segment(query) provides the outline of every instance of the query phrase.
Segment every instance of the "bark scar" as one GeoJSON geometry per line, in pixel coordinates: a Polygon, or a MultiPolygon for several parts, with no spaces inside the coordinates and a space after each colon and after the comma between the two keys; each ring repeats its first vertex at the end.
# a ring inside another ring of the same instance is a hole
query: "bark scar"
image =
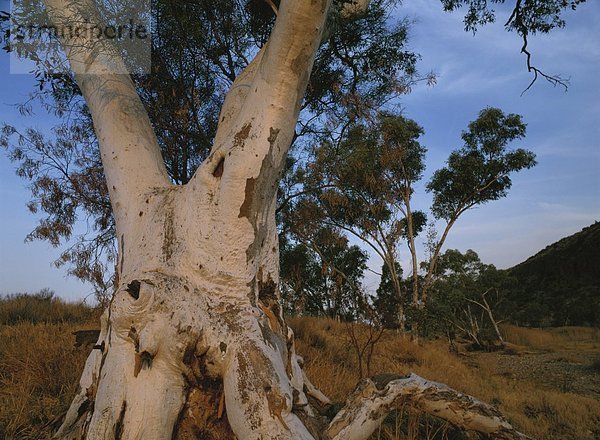
{"type": "Polygon", "coordinates": [[[136,300],[139,299],[140,289],[141,285],[140,281],[136,280],[134,280],[128,284],[126,289],[125,289],[129,294],[130,296],[136,300]]]}
{"type": "Polygon", "coordinates": [[[164,255],[165,261],[169,261],[173,254],[173,249],[175,241],[174,219],[173,218],[174,215],[172,209],[168,209],[170,210],[167,212],[164,224],[164,234],[162,250],[164,255]]]}
{"type": "Polygon", "coordinates": [[[213,176],[217,178],[219,178],[223,175],[224,165],[224,158],[221,158],[214,171],[213,172],[213,176]]]}
{"type": "Polygon", "coordinates": [[[142,353],[135,353],[134,373],[134,377],[138,378],[137,377],[141,369],[146,369],[151,368],[153,356],[147,351],[143,351],[142,353]]]}
{"type": "Polygon", "coordinates": [[[275,129],[272,127],[270,127],[270,134],[268,138],[268,141],[271,147],[272,149],[273,147],[280,131],[280,129],[275,129]]]}
{"type": "Polygon", "coordinates": [[[234,137],[233,144],[233,148],[236,148],[241,146],[243,149],[244,142],[248,137],[252,124],[250,123],[246,123],[234,137]]]}
{"type": "Polygon", "coordinates": [[[125,247],[124,240],[124,234],[121,234],[121,250],[120,267],[120,271],[121,275],[123,273],[124,259],[124,245],[125,247]]]}
{"type": "Polygon", "coordinates": [[[115,435],[114,436],[115,440],[119,440],[122,438],[123,430],[123,424],[126,410],[127,406],[127,402],[123,400],[123,402],[119,416],[119,417],[115,425],[115,432],[114,430],[115,435]]]}
{"type": "Polygon", "coordinates": [[[283,411],[286,410],[286,401],[285,397],[280,394],[269,386],[265,391],[267,391],[267,396],[268,408],[270,413],[273,417],[277,418],[286,430],[290,431],[290,429],[285,422],[282,415],[283,411]]]}
{"type": "Polygon", "coordinates": [[[250,220],[251,213],[255,187],[256,183],[256,178],[248,178],[246,181],[244,202],[241,205],[239,213],[238,218],[246,217],[250,220]]]}

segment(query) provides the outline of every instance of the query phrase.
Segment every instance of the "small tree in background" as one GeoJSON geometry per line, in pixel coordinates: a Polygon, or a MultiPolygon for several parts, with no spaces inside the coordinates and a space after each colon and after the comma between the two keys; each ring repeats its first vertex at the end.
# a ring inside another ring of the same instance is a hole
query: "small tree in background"
{"type": "Polygon", "coordinates": [[[503,344],[503,339],[498,326],[501,316],[500,305],[507,293],[515,287],[515,280],[504,271],[497,270],[494,265],[483,264],[474,250],[467,250],[464,254],[455,249],[450,249],[440,255],[426,310],[426,329],[433,331],[442,331],[447,335],[451,348],[455,349],[456,334],[460,334],[470,340],[475,348],[488,348],[503,344]]]}
{"type": "Polygon", "coordinates": [[[524,138],[526,127],[519,115],[507,114],[496,108],[485,108],[462,134],[464,146],[450,153],[446,166],[436,171],[427,185],[427,190],[433,194],[432,214],[434,218],[446,222],[439,239],[431,233],[429,262],[425,263],[423,273],[419,273],[420,260],[414,240],[428,222],[425,213],[412,207],[414,186],[422,177],[425,167],[425,149],[418,140],[424,130],[416,123],[400,115],[380,113],[373,124],[353,124],[339,141],[325,140],[313,149],[311,159],[297,176],[303,188],[290,210],[292,224],[325,224],[360,240],[383,261],[384,267],[377,301],[379,311],[388,317],[382,320],[389,326],[404,328],[408,312],[412,317],[412,326],[416,327],[433,282],[437,261],[450,231],[461,215],[470,209],[507,196],[512,183],[511,174],[536,165],[533,152],[521,148],[510,150],[509,143],[524,138]],[[410,278],[403,282],[399,263],[402,243],[407,245],[411,263],[410,278]],[[398,316],[392,322],[389,311],[382,312],[384,302],[398,316]]]}
{"type": "Polygon", "coordinates": [[[460,216],[469,209],[506,197],[512,184],[511,174],[532,167],[536,164],[534,152],[520,148],[509,151],[508,143],[525,137],[526,127],[519,115],[513,114],[506,115],[498,108],[486,108],[480,112],[478,118],[469,124],[468,131],[462,132],[464,146],[450,154],[446,166],[436,171],[427,186],[427,190],[433,194],[433,202],[431,210],[435,218],[446,222],[441,237],[434,247],[427,271],[423,293],[424,300],[430,286],[440,252],[449,232],[460,216]]]}

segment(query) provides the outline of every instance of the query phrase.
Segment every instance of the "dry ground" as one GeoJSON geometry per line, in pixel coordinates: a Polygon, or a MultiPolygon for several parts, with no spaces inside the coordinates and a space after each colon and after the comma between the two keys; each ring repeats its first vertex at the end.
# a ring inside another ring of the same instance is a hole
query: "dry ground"
{"type": "MultiPolygon", "coordinates": [[[[570,328],[539,331],[507,326],[503,329],[509,343],[506,351],[493,353],[462,352],[457,355],[449,352],[444,340],[415,343],[408,338],[393,332],[385,333],[375,348],[371,361],[371,374],[383,372],[416,373],[433,380],[442,382],[497,406],[520,430],[538,439],[556,439],[591,440],[600,438],[600,331],[591,329],[570,328]]],[[[9,325],[0,325],[0,438],[17,439],[47,438],[50,427],[58,423],[76,389],[76,384],[89,348],[75,347],[72,331],[96,327],[96,318],[76,323],[33,324],[25,322],[9,325]]],[[[341,405],[358,380],[357,354],[349,336],[351,329],[361,342],[370,334],[365,328],[322,319],[296,318],[290,320],[297,337],[298,352],[304,357],[307,374],[335,402],[334,409],[341,405]]],[[[472,435],[459,433],[442,423],[416,415],[403,407],[396,414],[388,418],[384,427],[373,437],[377,439],[441,439],[478,438],[472,435]]]]}
{"type": "MultiPolygon", "coordinates": [[[[496,406],[524,433],[541,440],[596,440],[600,438],[600,398],[598,384],[600,380],[600,329],[568,328],[541,330],[504,326],[503,331],[508,342],[506,351],[490,353],[481,353],[462,350],[457,355],[448,351],[446,342],[442,340],[414,343],[407,337],[393,333],[386,333],[376,347],[372,360],[371,375],[383,372],[416,373],[424,377],[441,382],[496,406]]],[[[348,325],[330,321],[304,318],[291,320],[299,340],[299,352],[305,356],[307,373],[317,385],[335,400],[342,402],[357,380],[357,357],[349,338],[348,325]]],[[[420,420],[413,414],[403,413],[396,419],[404,424],[399,427],[388,424],[378,438],[444,438],[444,428],[434,424],[432,428],[439,429],[437,436],[423,435],[423,427],[431,424],[431,420],[420,420]],[[419,435],[411,431],[416,423],[421,425],[419,435]]],[[[455,433],[449,432],[446,438],[461,438],[455,433]]],[[[364,331],[363,338],[367,338],[368,332],[364,331]]]]}

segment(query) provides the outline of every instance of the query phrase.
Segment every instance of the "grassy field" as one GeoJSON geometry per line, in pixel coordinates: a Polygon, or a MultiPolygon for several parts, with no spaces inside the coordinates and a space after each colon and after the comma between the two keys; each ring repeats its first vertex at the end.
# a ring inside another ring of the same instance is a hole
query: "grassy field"
{"type": "MultiPolygon", "coordinates": [[[[508,343],[505,352],[483,353],[461,351],[457,355],[448,351],[447,343],[443,340],[414,343],[408,337],[388,332],[376,346],[372,361],[371,375],[384,372],[416,373],[426,378],[441,382],[496,406],[523,432],[537,439],[554,439],[591,440],[600,438],[600,394],[598,360],[600,356],[600,330],[585,328],[564,328],[541,330],[505,326],[503,330],[508,343]],[[562,381],[546,382],[546,356],[557,355],[559,360],[575,368],[575,374],[595,381],[596,385],[585,389],[567,389],[562,381]],[[526,371],[518,372],[518,360],[540,358],[542,362],[531,361],[523,367],[526,371]],[[497,371],[506,359],[517,362],[515,369],[508,364],[503,371],[497,371]]],[[[290,320],[298,338],[298,352],[305,357],[307,374],[319,388],[334,400],[341,402],[352,389],[357,380],[357,356],[352,348],[346,324],[331,321],[304,318],[290,320]]],[[[420,420],[413,414],[399,414],[397,418],[405,424],[395,432],[388,424],[384,438],[408,439],[410,425],[431,423],[428,419],[420,420]]],[[[421,432],[419,438],[426,438],[421,432]]],[[[444,438],[441,433],[436,438],[444,438]]],[[[362,336],[367,337],[367,330],[362,336]]]]}
{"type": "Polygon", "coordinates": [[[98,312],[82,304],[69,304],[59,299],[45,296],[16,295],[8,298],[0,298],[0,438],[17,439],[46,438],[48,430],[40,434],[40,429],[60,420],[77,389],[79,376],[88,353],[83,349],[74,347],[73,331],[98,327],[98,312]]]}
{"type": "MultiPolygon", "coordinates": [[[[497,406],[520,430],[537,439],[563,439],[590,440],[600,438],[600,330],[587,328],[562,328],[542,330],[504,326],[502,330],[508,342],[504,352],[482,353],[462,351],[457,354],[449,352],[445,340],[413,342],[407,337],[393,332],[383,334],[371,357],[370,374],[383,372],[414,373],[441,382],[497,406]]],[[[58,424],[76,390],[79,376],[89,348],[74,347],[73,331],[97,327],[97,313],[82,306],[66,304],[58,301],[45,308],[37,304],[30,304],[26,317],[15,318],[16,305],[0,299],[0,438],[15,439],[47,438],[52,427],[58,424]]],[[[359,379],[356,345],[350,336],[354,334],[359,346],[370,335],[366,328],[323,319],[307,318],[294,318],[289,321],[296,334],[298,352],[304,357],[307,374],[339,407],[359,379]]],[[[381,430],[374,435],[375,439],[442,439],[477,438],[456,431],[442,423],[413,413],[400,406],[397,412],[389,417],[381,430]]],[[[363,358],[363,369],[366,373],[366,354],[363,358]]]]}

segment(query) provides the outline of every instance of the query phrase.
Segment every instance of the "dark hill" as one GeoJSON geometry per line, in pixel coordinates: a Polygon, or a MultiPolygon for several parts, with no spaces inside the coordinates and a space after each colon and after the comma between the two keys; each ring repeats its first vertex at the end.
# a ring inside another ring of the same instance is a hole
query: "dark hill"
{"type": "Polygon", "coordinates": [[[525,325],[600,325],[600,222],[596,222],[581,231],[558,241],[508,271],[518,282],[518,288],[508,296],[512,319],[525,325]]]}

